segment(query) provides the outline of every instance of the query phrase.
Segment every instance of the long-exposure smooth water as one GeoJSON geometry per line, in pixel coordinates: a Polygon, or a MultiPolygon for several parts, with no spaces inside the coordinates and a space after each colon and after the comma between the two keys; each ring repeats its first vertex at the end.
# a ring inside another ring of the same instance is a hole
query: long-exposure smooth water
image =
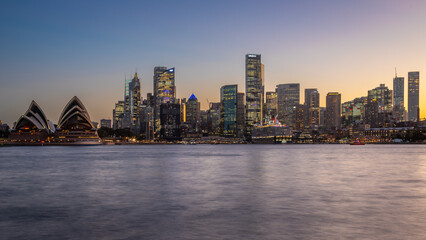
{"type": "Polygon", "coordinates": [[[426,145],[370,145],[360,146],[338,145],[144,145],[128,146],[67,147],[16,147],[0,148],[0,239],[426,239],[426,145]]]}

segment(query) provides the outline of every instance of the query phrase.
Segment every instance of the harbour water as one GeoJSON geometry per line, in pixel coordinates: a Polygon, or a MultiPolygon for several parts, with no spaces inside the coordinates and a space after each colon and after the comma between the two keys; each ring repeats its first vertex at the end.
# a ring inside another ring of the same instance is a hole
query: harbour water
{"type": "Polygon", "coordinates": [[[119,146],[61,147],[0,147],[0,239],[426,239],[426,145],[371,145],[359,146],[337,145],[124,145],[119,146]]]}

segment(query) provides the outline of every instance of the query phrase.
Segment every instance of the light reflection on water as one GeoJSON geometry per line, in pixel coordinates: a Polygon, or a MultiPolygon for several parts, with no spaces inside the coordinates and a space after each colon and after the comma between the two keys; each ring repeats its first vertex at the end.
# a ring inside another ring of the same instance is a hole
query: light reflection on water
{"type": "Polygon", "coordinates": [[[0,238],[9,239],[426,239],[426,148],[422,145],[367,145],[363,146],[333,145],[156,145],[150,146],[47,147],[14,147],[0,148],[0,238]]]}

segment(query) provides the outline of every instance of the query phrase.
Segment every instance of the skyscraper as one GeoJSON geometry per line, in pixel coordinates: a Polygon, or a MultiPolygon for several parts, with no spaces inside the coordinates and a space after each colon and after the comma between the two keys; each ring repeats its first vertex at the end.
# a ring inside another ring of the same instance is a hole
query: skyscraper
{"type": "Polygon", "coordinates": [[[246,88],[246,135],[250,137],[252,129],[255,124],[262,124],[263,118],[264,89],[264,67],[261,61],[261,54],[248,54],[245,56],[246,78],[245,80],[246,88]]]}
{"type": "Polygon", "coordinates": [[[238,85],[226,85],[221,87],[220,91],[221,103],[221,126],[222,132],[224,136],[236,137],[237,133],[237,101],[238,85]]]}
{"type": "Polygon", "coordinates": [[[319,93],[316,88],[312,88],[314,89],[305,89],[305,102],[304,104],[306,109],[305,110],[305,126],[314,129],[318,129],[320,124],[320,108],[319,110],[320,98],[319,93]]]}
{"type": "Polygon", "coordinates": [[[138,77],[137,73],[135,73],[134,77],[130,83],[129,84],[129,114],[131,126],[130,127],[133,133],[138,134],[139,134],[140,130],[140,114],[141,100],[142,102],[141,95],[141,89],[140,80],[138,77]]]}
{"type": "Polygon", "coordinates": [[[300,84],[296,83],[291,83],[289,84],[283,84],[277,85],[276,90],[277,95],[278,113],[278,120],[283,124],[289,126],[293,126],[293,122],[294,118],[293,114],[296,107],[300,102],[300,84]]]}
{"type": "Polygon", "coordinates": [[[420,120],[419,116],[420,112],[419,105],[419,72],[409,72],[408,75],[408,120],[416,122],[420,120]]]}
{"type": "Polygon", "coordinates": [[[188,126],[188,132],[191,133],[196,133],[200,132],[200,103],[194,94],[192,94],[189,98],[185,105],[186,107],[186,123],[188,126]]]}
{"type": "Polygon", "coordinates": [[[245,94],[242,92],[238,92],[237,95],[237,137],[242,137],[244,136],[245,122],[245,107],[244,100],[245,94]]]}
{"type": "Polygon", "coordinates": [[[168,69],[165,67],[160,67],[158,66],[154,68],[153,84],[154,102],[155,100],[154,109],[154,125],[157,136],[161,126],[160,123],[160,104],[170,102],[175,102],[176,95],[175,78],[175,69],[173,68],[168,69]]]}
{"type": "Polygon", "coordinates": [[[404,106],[404,78],[402,77],[397,77],[395,74],[395,78],[393,80],[393,113],[394,119],[398,122],[403,121],[404,111],[405,111],[404,106]]]}
{"type": "Polygon", "coordinates": [[[117,101],[119,102],[115,104],[115,108],[113,110],[113,128],[114,130],[118,129],[122,129],[123,128],[122,123],[124,115],[124,111],[125,103],[124,101],[117,101]]]}
{"type": "Polygon", "coordinates": [[[340,128],[341,108],[341,94],[337,92],[331,92],[327,94],[326,99],[326,105],[325,122],[326,128],[329,130],[335,130],[340,128]]]}

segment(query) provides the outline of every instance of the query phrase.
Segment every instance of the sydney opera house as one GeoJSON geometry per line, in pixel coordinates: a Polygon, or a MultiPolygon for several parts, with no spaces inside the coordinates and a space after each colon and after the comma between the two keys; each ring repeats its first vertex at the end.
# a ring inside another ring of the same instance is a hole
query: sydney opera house
{"type": "Polygon", "coordinates": [[[38,104],[34,101],[32,101],[27,111],[18,120],[15,124],[9,136],[9,141],[17,143],[22,143],[35,144],[39,143],[69,145],[81,144],[85,145],[100,144],[101,142],[96,130],[91,121],[88,113],[82,102],[77,97],[73,97],[64,108],[59,118],[58,124],[55,125],[45,117],[46,116],[38,104]]]}

